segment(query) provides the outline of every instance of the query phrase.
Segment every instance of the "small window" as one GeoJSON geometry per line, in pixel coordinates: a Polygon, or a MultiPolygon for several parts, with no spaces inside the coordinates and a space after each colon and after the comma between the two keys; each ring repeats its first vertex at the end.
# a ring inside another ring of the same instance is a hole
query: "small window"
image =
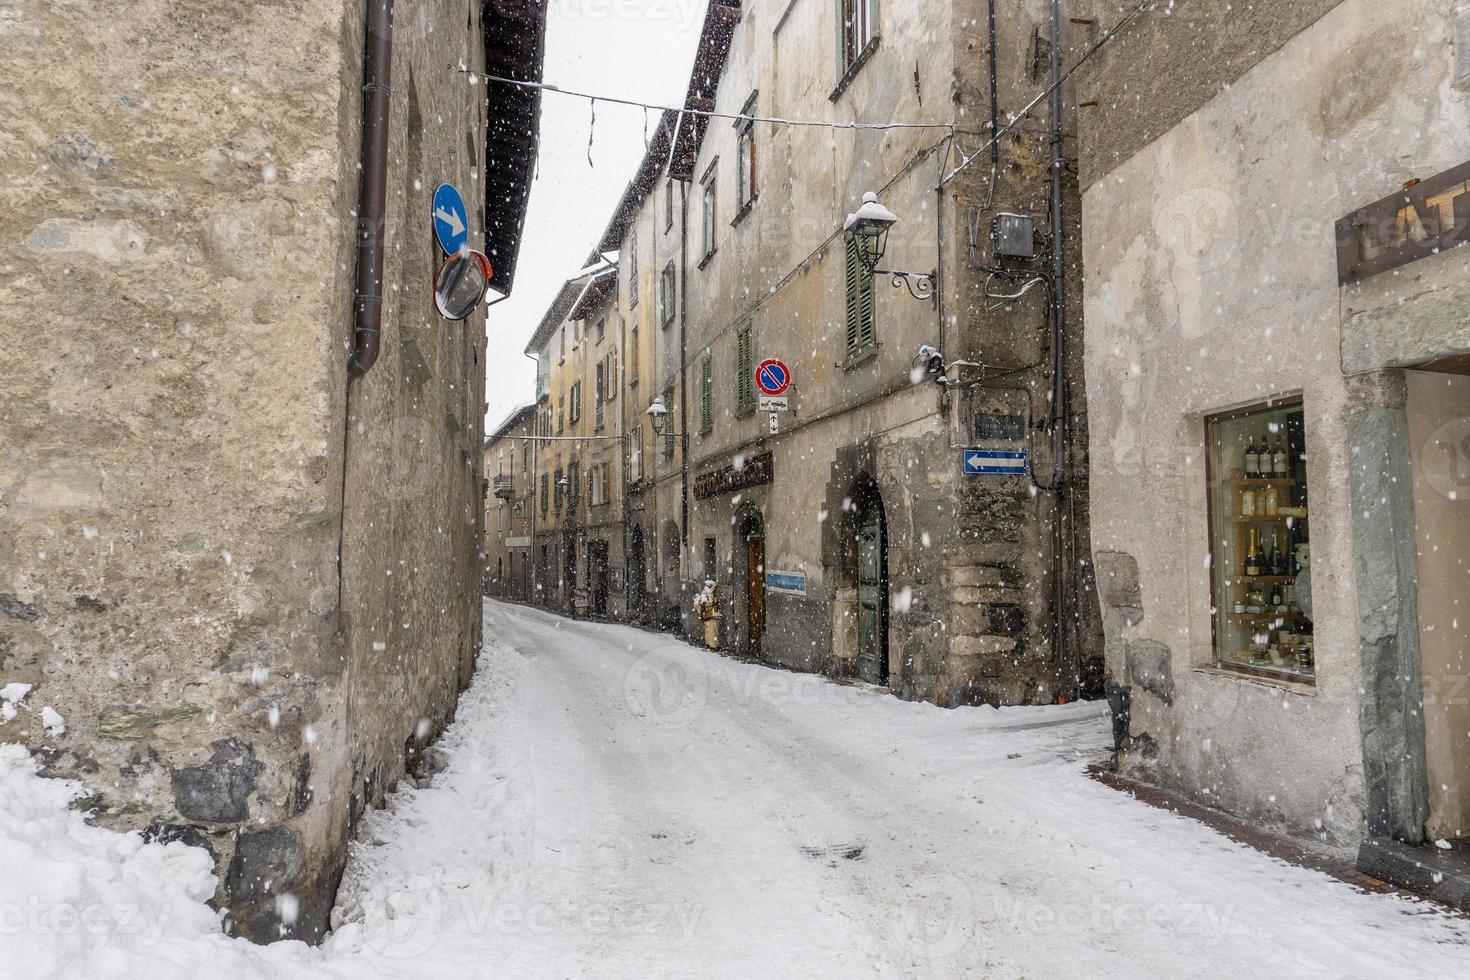
{"type": "Polygon", "coordinates": [[[713,430],[713,382],[712,355],[707,353],[701,360],[699,382],[700,414],[700,433],[705,436],[713,430]]]}
{"type": "Polygon", "coordinates": [[[635,386],[639,378],[639,346],[638,327],[635,323],[630,325],[628,346],[629,360],[627,367],[629,384],[635,386]]]}
{"type": "Polygon", "coordinates": [[[840,4],[841,20],[841,69],[844,76],[856,67],[877,36],[878,0],[836,0],[840,4]]]}
{"type": "Polygon", "coordinates": [[[557,421],[557,435],[564,433],[565,423],[565,398],[558,398],[557,421]]]}
{"type": "Polygon", "coordinates": [[[628,238],[628,304],[630,308],[636,308],[639,302],[639,263],[638,240],[636,231],[631,233],[628,238]]]}
{"type": "Polygon", "coordinates": [[[743,411],[755,407],[754,360],[752,329],[747,323],[736,332],[736,384],[737,408],[743,411]]]}
{"type": "Polygon", "coordinates": [[[756,107],[757,96],[753,94],[741,112],[743,118],[737,121],[737,199],[740,216],[753,204],[758,194],[756,150],[754,114],[756,107]]]}
{"type": "Polygon", "coordinates": [[[607,368],[605,374],[606,378],[605,397],[606,401],[611,402],[616,399],[620,381],[618,375],[618,351],[615,345],[608,353],[606,357],[607,368]]]}
{"type": "Polygon", "coordinates": [[[676,429],[677,431],[673,386],[666,387],[663,396],[664,404],[668,411],[663,423],[664,431],[664,459],[669,460],[674,459],[676,448],[676,429]]]}
{"type": "Polygon", "coordinates": [[[702,237],[703,260],[707,260],[715,253],[717,245],[716,232],[716,224],[718,219],[717,196],[717,172],[718,160],[712,162],[701,180],[702,196],[702,218],[703,222],[702,237]]]}
{"type": "Polygon", "coordinates": [[[569,508],[575,510],[578,504],[580,496],[580,470],[579,463],[574,461],[569,464],[567,472],[567,491],[569,508]]]}
{"type": "Polygon", "coordinates": [[[1211,417],[1206,422],[1210,487],[1209,514],[1216,665],[1251,673],[1309,682],[1315,677],[1310,571],[1304,412],[1300,398],[1211,417]]]}
{"type": "Polygon", "coordinates": [[[559,330],[558,334],[559,354],[559,363],[564,362],[566,351],[566,336],[567,332],[565,324],[559,330]]]}
{"type": "Polygon", "coordinates": [[[674,262],[671,260],[665,267],[661,275],[660,288],[660,315],[663,326],[667,327],[673,323],[676,317],[677,299],[677,282],[674,262]]]}
{"type": "Polygon", "coordinates": [[[629,433],[628,479],[632,484],[638,482],[641,478],[641,423],[633,425],[629,433]]]}
{"type": "Polygon", "coordinates": [[[555,510],[559,513],[563,506],[564,493],[563,480],[563,470],[559,465],[555,471],[555,483],[554,498],[555,510]]]}
{"type": "Polygon", "coordinates": [[[846,237],[845,285],[846,303],[845,344],[847,357],[851,359],[865,354],[876,346],[874,285],[868,240],[849,233],[846,237]]]}
{"type": "Polygon", "coordinates": [[[541,477],[540,496],[540,507],[543,517],[547,515],[549,507],[549,479],[548,474],[543,473],[541,477]]]}
{"type": "Polygon", "coordinates": [[[669,179],[666,183],[665,206],[665,232],[672,230],[674,224],[675,208],[675,200],[674,183],[673,179],[669,179]]]}
{"type": "Polygon", "coordinates": [[[570,390],[570,414],[569,419],[571,423],[575,424],[580,420],[581,414],[581,383],[580,381],[573,384],[570,390]]]}

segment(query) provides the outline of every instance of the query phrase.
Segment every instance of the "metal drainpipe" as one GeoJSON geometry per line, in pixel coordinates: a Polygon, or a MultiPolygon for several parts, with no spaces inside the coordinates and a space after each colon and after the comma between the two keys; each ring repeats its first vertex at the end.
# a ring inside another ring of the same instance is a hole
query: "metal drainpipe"
{"type": "Polygon", "coordinates": [[[687,281],[688,255],[688,184],[680,180],[681,207],[680,278],[676,299],[679,303],[680,315],[680,338],[679,401],[681,434],[680,445],[681,492],[681,550],[687,550],[689,539],[688,523],[689,515],[688,468],[689,433],[688,425],[689,411],[687,400],[687,281]]]}
{"type": "MultiPolygon", "coordinates": [[[[1052,241],[1053,309],[1052,322],[1053,373],[1052,409],[1053,419],[1053,473],[1054,501],[1053,530],[1053,620],[1055,628],[1055,646],[1059,664],[1065,659],[1068,646],[1063,618],[1066,607],[1064,592],[1064,536],[1062,527],[1063,501],[1068,493],[1066,384],[1064,378],[1066,366],[1065,337],[1066,297],[1064,249],[1065,237],[1062,195],[1062,170],[1064,163],[1062,136],[1061,0],[1051,0],[1050,51],[1050,71],[1052,90],[1050,97],[1051,145],[1050,201],[1052,241]]],[[[1074,666],[1070,695],[1074,700],[1080,687],[1080,651],[1073,650],[1074,666]]]]}
{"type": "Polygon", "coordinates": [[[369,0],[364,48],[360,194],[357,211],[358,250],[354,305],[355,315],[352,352],[349,362],[349,379],[360,378],[372,368],[379,355],[383,299],[382,294],[391,73],[393,0],[369,0]]]}

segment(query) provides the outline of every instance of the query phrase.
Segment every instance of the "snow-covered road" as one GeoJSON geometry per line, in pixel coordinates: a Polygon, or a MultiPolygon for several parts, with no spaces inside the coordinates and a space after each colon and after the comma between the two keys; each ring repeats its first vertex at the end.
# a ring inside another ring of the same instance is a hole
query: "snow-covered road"
{"type": "Polygon", "coordinates": [[[65,807],[64,784],[35,778],[25,752],[0,746],[0,858],[15,875],[0,876],[0,913],[46,884],[45,902],[95,910],[134,909],[138,928],[60,935],[42,917],[16,932],[0,914],[0,961],[18,977],[297,978],[697,978],[1406,977],[1470,977],[1470,923],[1394,896],[1369,895],[1233,843],[1194,821],[1146,806],[1085,776],[1108,737],[1103,706],[949,711],[811,677],[737,662],[634,628],[585,623],[487,602],[486,652],[440,748],[447,765],[426,787],[403,786],[388,809],[368,814],[339,898],[338,927],[320,950],[289,942],[261,948],[219,936],[213,915],[198,900],[212,890],[203,853],[90,828],[65,807]]]}
{"type": "Polygon", "coordinates": [[[632,628],[573,622],[533,609],[488,603],[486,674],[461,717],[485,757],[462,769],[464,749],[451,746],[457,763],[422,796],[424,824],[398,828],[367,880],[393,884],[392,869],[420,881],[427,917],[396,920],[406,946],[385,948],[401,975],[439,975],[447,944],[489,975],[513,977],[668,977],[1457,976],[1470,975],[1470,927],[1397,898],[1365,895],[1320,875],[1274,861],[1186,819],[1150,808],[1087,778],[1082,769],[1105,745],[1108,724],[1104,707],[945,711],[805,675],[742,664],[632,628]],[[439,822],[429,802],[439,793],[467,793],[481,804],[439,822]],[[494,841],[489,850],[453,842],[460,835],[494,841]],[[400,960],[420,940],[419,960],[400,960]]]}

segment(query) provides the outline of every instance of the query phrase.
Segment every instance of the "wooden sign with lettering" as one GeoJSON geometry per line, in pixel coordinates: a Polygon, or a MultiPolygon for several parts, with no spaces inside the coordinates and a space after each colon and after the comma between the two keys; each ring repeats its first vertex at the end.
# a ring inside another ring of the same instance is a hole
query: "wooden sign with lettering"
{"type": "Polygon", "coordinates": [[[1358,210],[1336,222],[1336,233],[1340,285],[1357,282],[1432,255],[1470,242],[1470,161],[1358,210]]]}

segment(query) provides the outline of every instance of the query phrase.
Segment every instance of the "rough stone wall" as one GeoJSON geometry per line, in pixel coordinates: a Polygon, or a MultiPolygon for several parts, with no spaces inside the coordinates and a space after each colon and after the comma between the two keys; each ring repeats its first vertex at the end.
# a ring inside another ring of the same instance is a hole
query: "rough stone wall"
{"type": "MultiPolygon", "coordinates": [[[[1131,739],[1122,757],[1128,767],[1214,805],[1342,844],[1356,843],[1373,793],[1392,794],[1377,777],[1365,786],[1363,726],[1412,714],[1412,692],[1403,692],[1402,647],[1378,641],[1405,632],[1397,545],[1377,548],[1362,531],[1388,515],[1355,515],[1351,495],[1379,501],[1371,482],[1403,448],[1381,406],[1343,375],[1392,365],[1433,332],[1414,325],[1454,306],[1465,256],[1450,252],[1359,287],[1339,291],[1331,225],[1337,217],[1390,193],[1410,177],[1431,175],[1469,158],[1466,93],[1452,82],[1466,54],[1455,42],[1453,4],[1424,0],[1387,5],[1347,0],[1339,4],[1278,5],[1280,26],[1236,5],[1205,49],[1211,58],[1175,64],[1173,51],[1200,51],[1200,19],[1215,5],[1180,3],[1178,15],[1155,17],[1082,77],[1082,96],[1102,101],[1083,121],[1086,251],[1087,375],[1092,422],[1093,528],[1111,680],[1134,687],[1131,739]],[[1306,413],[1318,675],[1313,689],[1263,683],[1213,669],[1202,421],[1206,415],[1290,392],[1302,393],[1306,413]],[[1142,63],[1157,65],[1149,88],[1178,124],[1116,161],[1111,148],[1131,126],[1136,109],[1109,93],[1132,92],[1142,63]],[[1185,105],[1185,76],[1199,71],[1232,81],[1228,89],[1195,90],[1185,105]],[[1364,686],[1371,686],[1379,714],[1360,714],[1364,686]]],[[[1402,733],[1378,736],[1394,779],[1415,768],[1402,733]]]]}
{"type": "MultiPolygon", "coordinates": [[[[94,792],[82,802],[101,824],[199,844],[214,853],[233,930],[257,939],[321,937],[343,859],[349,819],[404,771],[405,740],[426,736],[449,712],[478,640],[478,558],[478,449],[482,410],[479,326],[418,322],[418,357],[391,301],[382,362],[354,394],[343,500],[345,402],[363,21],[361,3],[318,0],[283,6],[141,1],[117,18],[79,4],[23,3],[6,14],[0,34],[0,200],[0,376],[0,682],[34,685],[0,737],[29,743],[49,774],[80,777],[94,792]],[[279,892],[298,896],[300,919],[283,928],[275,908],[279,892]],[[65,730],[40,723],[46,705],[64,718],[65,730]],[[431,377],[415,387],[401,380],[422,364],[431,377]]],[[[429,5],[397,37],[388,276],[423,306],[431,252],[427,239],[405,240],[408,214],[427,216],[427,197],[405,202],[407,102],[415,73],[426,119],[442,112],[460,125],[426,130],[433,172],[473,192],[465,135],[483,143],[482,88],[470,94],[442,66],[480,53],[463,5],[429,5]]]]}

